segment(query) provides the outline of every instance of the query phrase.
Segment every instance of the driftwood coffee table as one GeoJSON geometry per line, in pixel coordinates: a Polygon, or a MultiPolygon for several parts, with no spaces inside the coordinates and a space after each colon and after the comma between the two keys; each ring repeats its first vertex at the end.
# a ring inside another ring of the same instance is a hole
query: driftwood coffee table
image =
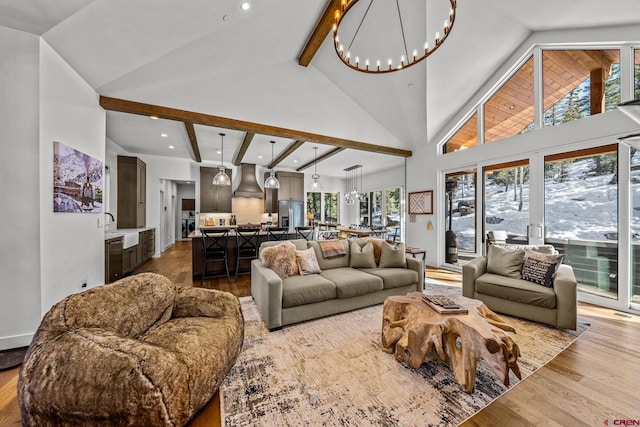
{"type": "Polygon", "coordinates": [[[520,379],[521,375],[517,362],[520,352],[516,343],[504,331],[515,333],[515,329],[484,305],[481,301],[456,295],[446,295],[452,300],[468,310],[468,314],[441,314],[422,301],[422,293],[417,292],[401,296],[389,296],[384,303],[382,333],[381,340],[384,351],[395,354],[396,359],[403,361],[416,370],[424,361],[433,359],[435,355],[449,364],[457,381],[465,392],[472,393],[475,388],[476,369],[478,360],[483,359],[505,386],[509,386],[509,373],[510,369],[520,379]]]}

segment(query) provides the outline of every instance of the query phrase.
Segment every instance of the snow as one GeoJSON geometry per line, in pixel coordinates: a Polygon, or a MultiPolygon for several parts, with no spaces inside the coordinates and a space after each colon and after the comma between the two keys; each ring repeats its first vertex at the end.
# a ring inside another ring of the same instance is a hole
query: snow
{"type": "MultiPolygon", "coordinates": [[[[609,242],[617,241],[617,198],[618,186],[612,183],[613,174],[593,176],[589,173],[592,159],[583,159],[571,163],[568,169],[568,177],[563,183],[551,178],[545,178],[545,225],[547,238],[609,242]]],[[[488,181],[486,187],[486,216],[503,220],[495,224],[486,224],[487,231],[496,230],[504,230],[510,235],[526,235],[529,218],[529,187],[526,181],[523,188],[523,211],[518,211],[519,201],[514,201],[513,185],[510,185],[508,191],[504,192],[504,185],[488,181]]],[[[640,243],[640,150],[632,158],[631,188],[632,198],[632,217],[631,221],[632,239],[633,243],[640,243]]],[[[460,250],[475,251],[475,214],[462,216],[456,211],[453,216],[453,228],[458,238],[458,246],[460,250]]],[[[454,197],[454,212],[460,200],[473,200],[473,193],[470,194],[470,186],[466,184],[463,195],[460,185],[454,197]]]]}

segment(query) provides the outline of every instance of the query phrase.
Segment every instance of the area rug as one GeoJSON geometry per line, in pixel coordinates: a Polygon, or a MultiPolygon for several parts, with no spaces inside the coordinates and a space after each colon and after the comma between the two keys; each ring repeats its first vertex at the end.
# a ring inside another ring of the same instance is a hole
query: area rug
{"type": "MultiPolygon", "coordinates": [[[[468,394],[461,390],[448,366],[438,361],[424,363],[417,371],[395,360],[394,355],[381,351],[380,330],[382,322],[382,304],[291,326],[272,332],[267,330],[253,301],[249,297],[241,299],[245,323],[245,339],[241,354],[221,387],[223,426],[455,426],[480,410],[508,389],[493,374],[483,361],[479,361],[475,393],[468,394]]],[[[512,337],[522,350],[519,364],[523,379],[552,359],[588,329],[588,325],[580,323],[577,331],[568,331],[504,316],[518,332],[512,337]]],[[[460,292],[459,288],[451,288],[430,284],[429,289],[437,291],[460,292]]],[[[520,382],[511,372],[510,388],[520,382]]]]}

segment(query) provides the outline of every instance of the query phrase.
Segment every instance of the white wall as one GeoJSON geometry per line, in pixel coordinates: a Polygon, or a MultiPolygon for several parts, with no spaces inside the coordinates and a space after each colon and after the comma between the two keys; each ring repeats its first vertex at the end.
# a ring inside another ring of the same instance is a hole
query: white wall
{"type": "Polygon", "coordinates": [[[106,113],[98,104],[98,94],[41,38],[40,43],[40,147],[39,161],[41,173],[39,179],[41,244],[40,242],[42,313],[48,311],[52,305],[69,295],[82,290],[81,283],[86,282],[88,288],[104,284],[104,214],[82,213],[54,213],[52,205],[53,177],[53,141],[58,141],[102,161],[105,157],[106,113]]]}
{"type": "Polygon", "coordinates": [[[4,241],[0,248],[0,350],[28,345],[40,321],[40,250],[39,172],[38,107],[38,61],[39,37],[0,26],[0,118],[0,144],[2,151],[0,158],[0,192],[2,199],[0,206],[0,233],[4,241]]]}

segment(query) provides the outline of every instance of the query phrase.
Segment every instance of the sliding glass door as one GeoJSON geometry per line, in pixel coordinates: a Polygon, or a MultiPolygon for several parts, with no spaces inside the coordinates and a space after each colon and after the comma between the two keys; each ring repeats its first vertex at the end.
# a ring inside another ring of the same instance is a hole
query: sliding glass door
{"type": "Polygon", "coordinates": [[[572,266],[578,283],[579,291],[611,299],[618,299],[618,157],[616,144],[546,156],[544,164],[544,198],[545,242],[552,244],[565,256],[564,262],[572,266]]]}
{"type": "Polygon", "coordinates": [[[476,241],[476,168],[462,171],[445,174],[445,195],[446,217],[445,246],[445,263],[455,265],[462,265],[477,256],[476,241]]]}
{"type": "Polygon", "coordinates": [[[630,216],[631,244],[631,269],[630,273],[631,281],[631,303],[640,304],[640,149],[631,148],[630,175],[630,186],[631,202],[630,206],[631,210],[630,216]]]}
{"type": "Polygon", "coordinates": [[[487,166],[484,167],[484,221],[485,233],[492,231],[506,231],[508,243],[528,244],[527,228],[529,223],[529,184],[530,178],[529,159],[518,161],[487,166]]]}

